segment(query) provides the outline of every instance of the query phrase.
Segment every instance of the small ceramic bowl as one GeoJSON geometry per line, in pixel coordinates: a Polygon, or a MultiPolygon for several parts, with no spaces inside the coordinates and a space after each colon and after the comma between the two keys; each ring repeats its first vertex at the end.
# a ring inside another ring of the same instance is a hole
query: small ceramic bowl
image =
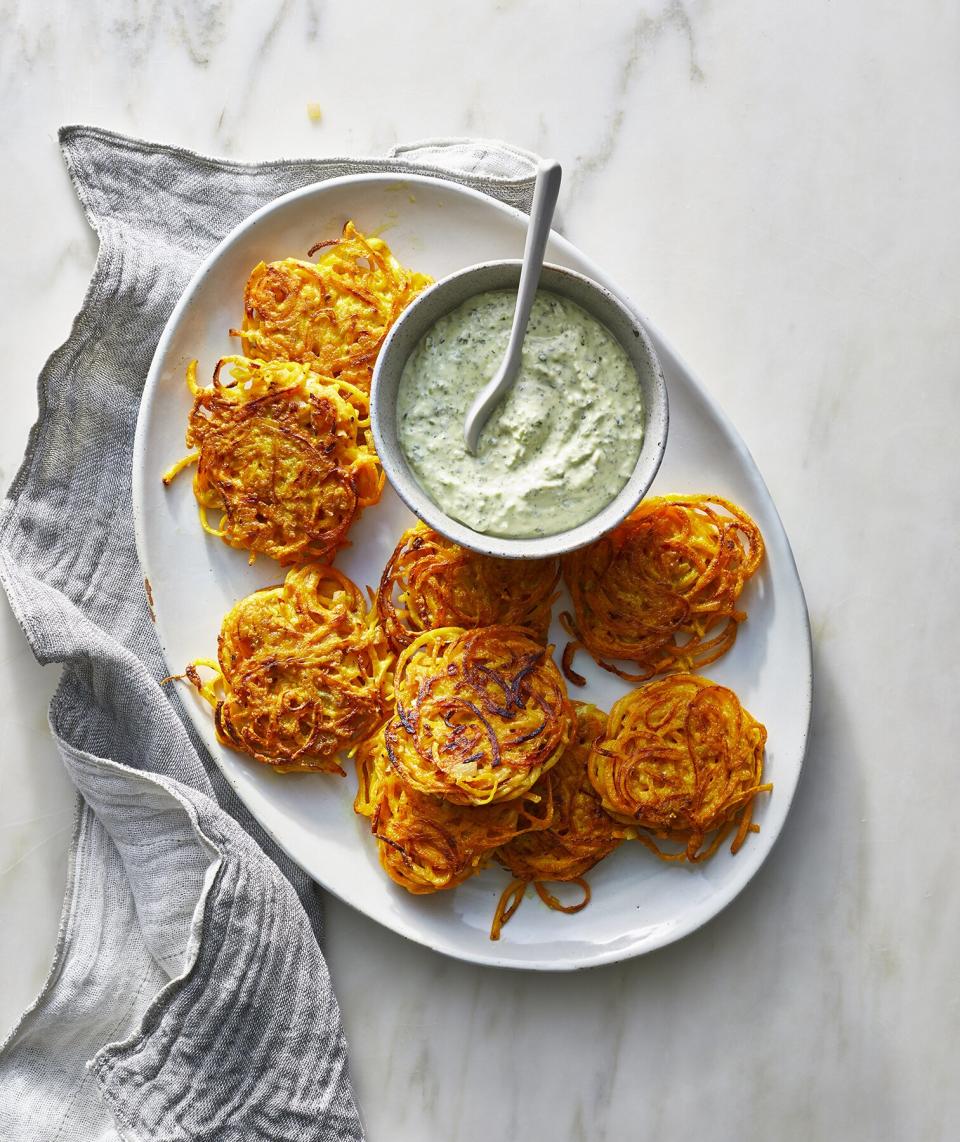
{"type": "Polygon", "coordinates": [[[622,521],[642,499],[658,471],[665,448],[668,425],[668,401],[662,370],[650,341],[634,314],[609,291],[582,274],[554,265],[544,264],[539,288],[569,298],[603,324],[623,347],[639,378],[644,414],[644,430],[640,453],[632,475],[619,494],[592,518],[569,529],[547,536],[512,538],[482,534],[446,514],[421,488],[399,445],[397,425],[397,396],[401,375],[410,354],[430,327],[472,296],[490,290],[518,288],[520,260],[483,263],[452,274],[425,290],[401,315],[382,346],[372,379],[371,420],[377,450],[388,479],[407,506],[431,527],[461,545],[488,555],[512,558],[541,558],[559,555],[592,542],[622,521]]]}

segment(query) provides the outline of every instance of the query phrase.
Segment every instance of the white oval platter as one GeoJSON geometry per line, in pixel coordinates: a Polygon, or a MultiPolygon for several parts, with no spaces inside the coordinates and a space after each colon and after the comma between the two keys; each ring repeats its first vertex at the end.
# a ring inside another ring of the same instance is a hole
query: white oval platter
{"type": "MultiPolygon", "coordinates": [[[[588,908],[571,917],[547,909],[531,892],[497,943],[488,940],[490,921],[508,874],[495,865],[454,891],[415,897],[394,885],[381,870],[367,822],[351,811],[356,775],[281,775],[217,743],[209,708],[185,686],[181,692],[194,724],[228,781],[281,848],[325,888],[390,929],[447,955],[482,964],[537,970],[569,970],[621,960],[662,947],[693,931],[723,909],[756,873],[781,831],[800,774],[809,719],[812,683],[810,633],[804,597],[787,537],[761,475],[732,425],[655,328],[644,321],[662,361],[670,402],[670,429],[665,458],[650,494],[709,492],[731,498],[750,513],[763,531],[768,556],[742,598],[749,615],[733,650],[704,673],[736,691],[745,707],[767,726],[766,777],[775,784],[772,794],[759,798],[754,816],[761,828],[734,858],[725,846],[705,864],[688,867],[660,862],[640,844],[626,844],[589,874],[594,896],[588,908]]],[[[219,356],[239,350],[227,331],[241,320],[244,283],[254,264],[290,256],[302,257],[317,240],[336,236],[349,218],[364,232],[381,232],[401,262],[438,278],[473,263],[522,255],[526,216],[479,193],[447,181],[418,176],[358,175],[309,186],[276,200],[239,225],[205,260],[174,310],[159,343],[146,384],[135,441],[133,488],[136,537],[144,574],[151,584],[159,637],[172,674],[196,657],[215,657],[220,619],[239,597],[283,578],[278,566],[262,557],[251,567],[243,554],[202,533],[188,473],[165,490],[159,476],[184,453],[184,431],[191,400],[183,378],[189,360],[198,358],[200,380],[207,381],[219,356]]],[[[400,534],[414,519],[389,487],[351,532],[352,545],[338,556],[336,565],[360,585],[374,585],[400,534]]],[[[576,663],[589,681],[581,696],[607,709],[629,686],[600,669],[581,650],[576,663]]],[[[587,274],[630,302],[602,271],[561,236],[552,236],[547,259],[587,274]]],[[[562,650],[564,636],[555,618],[566,604],[563,597],[554,609],[553,642],[562,650]]]]}

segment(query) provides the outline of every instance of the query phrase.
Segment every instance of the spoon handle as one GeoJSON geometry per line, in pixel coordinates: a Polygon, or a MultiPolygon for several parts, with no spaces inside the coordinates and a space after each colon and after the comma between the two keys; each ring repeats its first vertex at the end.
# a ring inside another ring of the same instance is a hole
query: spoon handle
{"type": "Polygon", "coordinates": [[[538,167],[524,251],[513,323],[504,362],[511,369],[518,363],[527,326],[538,286],[552,219],[560,188],[562,171],[559,163],[555,161],[542,161],[538,167]]]}
{"type": "Polygon", "coordinates": [[[555,205],[558,197],[562,171],[559,162],[543,161],[538,166],[520,276],[513,322],[506,351],[496,374],[478,393],[467,413],[464,425],[464,442],[469,453],[476,454],[480,434],[492,411],[512,385],[519,369],[525,333],[536,294],[555,205]]]}

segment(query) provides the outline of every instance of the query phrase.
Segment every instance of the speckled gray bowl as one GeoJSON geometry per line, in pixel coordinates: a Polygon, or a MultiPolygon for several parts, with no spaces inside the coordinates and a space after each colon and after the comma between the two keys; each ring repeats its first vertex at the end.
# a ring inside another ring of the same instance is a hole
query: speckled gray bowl
{"type": "Polygon", "coordinates": [[[644,431],[641,450],[633,473],[621,492],[594,517],[572,528],[548,536],[527,538],[509,538],[479,533],[446,514],[421,488],[400,447],[397,428],[397,395],[402,371],[411,352],[431,326],[476,293],[519,286],[520,260],[485,263],[456,272],[425,290],[401,315],[381,349],[372,382],[371,419],[377,451],[390,482],[406,505],[432,528],[462,545],[486,554],[511,558],[542,558],[561,554],[591,543],[624,519],[642,499],[658,471],[665,448],[668,425],[668,401],[662,370],[650,341],[633,313],[605,288],[580,273],[550,264],[544,265],[539,288],[570,298],[606,326],[624,348],[638,375],[644,410],[644,431]]]}

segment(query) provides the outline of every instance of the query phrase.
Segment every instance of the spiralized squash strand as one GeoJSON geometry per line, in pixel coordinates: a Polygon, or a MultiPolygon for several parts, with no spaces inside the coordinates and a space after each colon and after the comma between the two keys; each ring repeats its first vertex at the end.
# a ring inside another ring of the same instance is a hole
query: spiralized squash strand
{"type": "Polygon", "coordinates": [[[513,879],[507,885],[501,894],[492,920],[490,934],[490,941],[498,941],[503,927],[514,915],[522,902],[529,882],[522,879],[513,879]]]}
{"type": "MultiPolygon", "coordinates": [[[[514,878],[506,886],[500,896],[491,925],[490,938],[493,942],[499,940],[503,928],[518,910],[523,901],[527,887],[531,882],[521,878],[514,878]]],[[[545,881],[532,881],[534,889],[543,903],[553,910],[569,915],[579,913],[589,904],[591,897],[590,885],[585,879],[578,877],[562,883],[578,885],[582,892],[582,899],[572,904],[564,904],[552,893],[547,889],[545,881]]]]}

